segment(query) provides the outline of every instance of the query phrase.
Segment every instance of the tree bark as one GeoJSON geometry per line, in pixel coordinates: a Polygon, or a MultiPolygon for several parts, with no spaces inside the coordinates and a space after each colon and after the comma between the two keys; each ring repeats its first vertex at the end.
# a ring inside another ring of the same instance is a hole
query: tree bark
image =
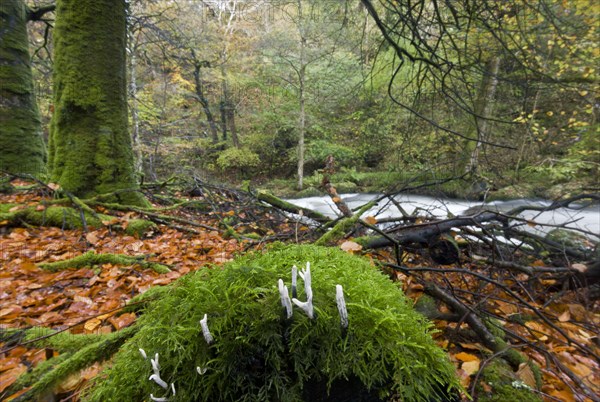
{"type": "Polygon", "coordinates": [[[28,42],[27,23],[30,17],[31,12],[21,0],[3,0],[0,9],[0,83],[0,150],[0,170],[16,173],[25,173],[35,175],[43,174],[46,169],[46,148],[42,135],[41,122],[34,91],[28,42]]]}
{"type": "Polygon", "coordinates": [[[131,107],[130,107],[132,126],[131,135],[134,154],[134,169],[136,174],[143,177],[143,159],[141,145],[138,103],[137,96],[137,59],[136,55],[137,47],[137,42],[135,38],[135,33],[130,29],[128,32],[129,76],[129,97],[131,101],[131,107]]]}
{"type": "Polygon", "coordinates": [[[207,99],[204,94],[201,77],[201,73],[202,63],[195,59],[195,52],[192,53],[194,60],[194,72],[195,92],[196,98],[200,103],[202,107],[208,122],[211,137],[214,144],[219,143],[217,127],[214,117],[212,113],[207,99]]]}
{"type": "MultiPolygon", "coordinates": [[[[57,15],[54,34],[54,101],[55,109],[51,124],[49,163],[52,180],[68,191],[82,197],[88,197],[123,190],[135,190],[136,186],[132,144],[128,128],[126,75],[126,5],[124,0],[58,0],[57,5],[57,15]]],[[[147,201],[136,191],[123,191],[116,196],[121,203],[142,204],[147,201]]]]}
{"type": "Polygon", "coordinates": [[[305,89],[306,67],[306,43],[305,32],[303,27],[302,2],[298,0],[298,19],[300,39],[300,55],[298,75],[299,81],[298,91],[299,91],[298,99],[299,103],[299,116],[298,139],[298,163],[297,167],[298,183],[298,191],[303,189],[305,145],[306,118],[305,109],[305,89]]]}
{"type": "Polygon", "coordinates": [[[485,72],[483,77],[480,91],[474,107],[475,117],[474,115],[477,134],[477,141],[472,149],[468,165],[465,172],[477,175],[479,172],[479,156],[483,143],[486,141],[489,134],[489,121],[488,119],[491,115],[498,81],[497,76],[499,71],[500,61],[500,57],[496,56],[487,63],[485,72]]]}

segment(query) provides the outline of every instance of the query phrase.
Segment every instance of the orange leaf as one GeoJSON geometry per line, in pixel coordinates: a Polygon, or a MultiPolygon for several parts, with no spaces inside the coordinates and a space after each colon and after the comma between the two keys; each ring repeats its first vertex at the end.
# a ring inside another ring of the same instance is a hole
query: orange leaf
{"type": "Polygon", "coordinates": [[[8,371],[4,372],[0,378],[0,393],[2,392],[16,381],[19,376],[23,373],[27,371],[27,367],[22,364],[8,371]]]}
{"type": "Polygon", "coordinates": [[[376,218],[372,216],[366,216],[368,217],[364,218],[364,221],[372,225],[378,224],[376,223],[378,222],[377,218],[376,218]]]}
{"type": "Polygon", "coordinates": [[[89,333],[91,333],[100,325],[102,321],[100,319],[96,318],[93,318],[89,320],[84,324],[84,329],[89,333]]]}
{"type": "Polygon", "coordinates": [[[117,317],[113,317],[109,319],[109,320],[116,330],[119,330],[130,325],[131,324],[136,320],[136,315],[133,313],[126,313],[117,317]]]}
{"type": "Polygon", "coordinates": [[[456,354],[455,357],[457,359],[464,362],[479,361],[479,358],[475,355],[463,352],[456,354]]]}

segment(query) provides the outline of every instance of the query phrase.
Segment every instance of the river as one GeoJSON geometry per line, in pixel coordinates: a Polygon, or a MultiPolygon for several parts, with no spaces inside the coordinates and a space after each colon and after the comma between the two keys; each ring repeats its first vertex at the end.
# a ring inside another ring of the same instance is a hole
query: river
{"type": "MultiPolygon", "coordinates": [[[[525,199],[521,199],[506,201],[495,201],[484,204],[480,202],[452,199],[448,199],[406,194],[394,196],[394,198],[406,213],[443,219],[464,214],[470,208],[482,206],[488,209],[506,212],[518,206],[529,205],[545,207],[551,205],[552,201],[525,199]]],[[[524,229],[541,234],[549,232],[557,226],[563,225],[568,228],[581,230],[590,238],[597,241],[600,237],[600,204],[576,204],[576,208],[561,208],[548,212],[526,211],[518,216],[536,223],[535,226],[514,222],[514,224],[522,224],[524,229]]],[[[337,217],[338,211],[330,197],[311,197],[287,200],[291,203],[317,211],[330,217],[337,217]]],[[[380,202],[373,208],[366,212],[363,216],[373,216],[379,219],[402,216],[398,208],[386,199],[380,202]]],[[[353,209],[361,206],[372,200],[378,198],[381,194],[359,194],[355,193],[341,195],[345,202],[353,209]]]]}

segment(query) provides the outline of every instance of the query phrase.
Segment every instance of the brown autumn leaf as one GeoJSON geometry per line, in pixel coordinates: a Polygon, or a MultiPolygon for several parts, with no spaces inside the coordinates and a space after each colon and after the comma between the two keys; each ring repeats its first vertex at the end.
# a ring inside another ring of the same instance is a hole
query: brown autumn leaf
{"type": "Polygon", "coordinates": [[[368,217],[364,218],[364,221],[372,225],[373,225],[377,224],[378,220],[373,216],[366,216],[368,217]]]}
{"type": "Polygon", "coordinates": [[[115,217],[110,220],[101,221],[104,226],[109,226],[117,224],[119,222],[119,218],[115,217]]]}
{"type": "Polygon", "coordinates": [[[100,326],[102,322],[99,318],[93,318],[85,322],[84,327],[85,331],[88,333],[93,333],[99,325],[100,326]]]}
{"type": "Polygon", "coordinates": [[[359,244],[353,241],[347,240],[349,241],[345,241],[340,245],[340,249],[346,252],[351,254],[355,254],[361,251],[363,247],[359,244]]]}
{"type": "Polygon", "coordinates": [[[527,327],[531,330],[532,334],[539,340],[543,342],[548,340],[548,336],[544,333],[547,332],[546,328],[542,325],[534,321],[529,321],[525,323],[527,327]]]}
{"type": "Polygon", "coordinates": [[[98,243],[99,239],[96,233],[94,232],[90,232],[85,235],[86,240],[90,243],[90,244],[95,245],[98,243]]]}
{"type": "Polygon", "coordinates": [[[0,377],[0,393],[2,392],[16,381],[19,376],[23,373],[27,371],[27,366],[21,364],[16,367],[3,373],[0,377]]]}
{"type": "Polygon", "coordinates": [[[570,321],[571,317],[571,314],[569,310],[567,309],[558,317],[558,321],[561,322],[566,322],[570,321]]]}
{"type": "Polygon", "coordinates": [[[585,273],[588,269],[587,265],[579,263],[576,263],[571,265],[571,268],[581,273],[585,273]]]}
{"type": "Polygon", "coordinates": [[[126,313],[116,317],[112,317],[107,320],[113,325],[113,327],[117,330],[119,330],[130,325],[136,320],[136,316],[135,313],[126,313]]]}
{"type": "Polygon", "coordinates": [[[469,375],[473,375],[477,373],[479,371],[480,367],[480,362],[479,360],[476,360],[472,361],[467,361],[462,363],[461,368],[463,370],[469,375]]]}
{"type": "Polygon", "coordinates": [[[535,376],[530,366],[526,363],[521,363],[518,370],[516,374],[521,380],[522,381],[530,387],[534,389],[537,387],[535,376]]]}

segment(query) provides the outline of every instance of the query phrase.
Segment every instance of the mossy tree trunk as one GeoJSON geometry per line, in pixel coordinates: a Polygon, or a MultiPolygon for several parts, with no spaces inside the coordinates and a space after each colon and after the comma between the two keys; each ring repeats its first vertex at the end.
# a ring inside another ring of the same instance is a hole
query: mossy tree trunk
{"type": "MultiPolygon", "coordinates": [[[[124,0],[58,0],[54,39],[55,62],[54,67],[54,99],[55,111],[52,117],[49,147],[49,164],[52,180],[61,185],[64,189],[82,197],[136,188],[133,149],[128,127],[126,77],[126,5],[124,0]]],[[[118,196],[120,203],[141,204],[145,199],[137,192],[120,192],[118,196]]]]}
{"type": "Polygon", "coordinates": [[[41,122],[34,91],[28,42],[27,25],[28,20],[36,18],[34,13],[26,6],[22,0],[2,0],[0,8],[0,148],[0,169],[15,173],[26,173],[36,175],[46,172],[46,147],[42,137],[41,122]]]}

